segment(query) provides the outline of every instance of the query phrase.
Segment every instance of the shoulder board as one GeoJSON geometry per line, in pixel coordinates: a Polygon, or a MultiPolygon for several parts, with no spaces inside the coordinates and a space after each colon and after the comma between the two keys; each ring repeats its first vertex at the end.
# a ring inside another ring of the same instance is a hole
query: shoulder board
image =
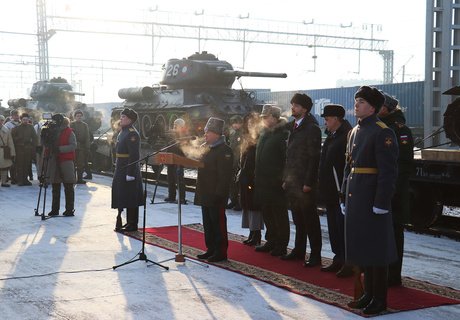
{"type": "Polygon", "coordinates": [[[131,132],[135,132],[136,130],[133,128],[129,128],[130,133],[131,132]]]}
{"type": "Polygon", "coordinates": [[[386,124],[385,123],[381,121],[377,121],[376,124],[382,128],[388,128],[386,124]]]}

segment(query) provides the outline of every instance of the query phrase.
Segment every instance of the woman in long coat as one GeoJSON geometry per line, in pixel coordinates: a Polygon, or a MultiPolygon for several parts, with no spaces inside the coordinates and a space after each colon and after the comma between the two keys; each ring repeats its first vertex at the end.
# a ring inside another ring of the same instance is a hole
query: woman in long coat
{"type": "Polygon", "coordinates": [[[15,149],[10,130],[3,125],[5,118],[3,115],[0,115],[0,178],[2,187],[7,187],[11,186],[7,183],[8,168],[9,169],[13,163],[11,158],[15,156],[15,149]],[[9,147],[10,153],[10,157],[8,158],[5,157],[5,147],[9,147]]]}

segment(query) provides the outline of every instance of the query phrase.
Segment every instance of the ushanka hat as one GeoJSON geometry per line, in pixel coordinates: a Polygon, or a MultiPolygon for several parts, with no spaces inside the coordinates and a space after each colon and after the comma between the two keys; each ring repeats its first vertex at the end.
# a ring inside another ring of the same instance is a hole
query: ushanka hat
{"type": "Polygon", "coordinates": [[[224,120],[214,117],[210,117],[208,120],[206,125],[204,129],[205,132],[210,131],[215,133],[219,135],[222,135],[223,133],[224,124],[225,124],[224,120]]]}
{"type": "Polygon", "coordinates": [[[121,113],[121,115],[125,115],[126,116],[130,119],[131,119],[133,123],[137,121],[138,116],[137,112],[131,109],[127,108],[125,108],[121,113]]]}
{"type": "Polygon", "coordinates": [[[365,86],[361,86],[355,94],[355,99],[360,98],[364,99],[365,100],[371,105],[375,108],[375,114],[379,111],[383,104],[385,99],[384,95],[376,88],[374,87],[365,86]]]}
{"type": "Polygon", "coordinates": [[[384,92],[382,92],[384,95],[385,100],[384,101],[383,106],[387,107],[388,111],[393,111],[398,106],[399,102],[398,100],[392,97],[388,94],[384,92]]]}
{"type": "Polygon", "coordinates": [[[336,104],[329,104],[324,107],[323,112],[321,115],[321,117],[335,117],[344,118],[345,114],[345,110],[342,105],[336,104]]]}

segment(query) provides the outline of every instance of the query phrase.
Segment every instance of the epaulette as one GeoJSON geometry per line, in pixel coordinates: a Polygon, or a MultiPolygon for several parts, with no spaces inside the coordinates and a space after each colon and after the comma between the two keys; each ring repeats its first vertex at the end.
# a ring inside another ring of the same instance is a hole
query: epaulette
{"type": "Polygon", "coordinates": [[[130,133],[131,132],[135,132],[136,130],[133,128],[129,128],[130,133]]]}
{"type": "Polygon", "coordinates": [[[376,124],[382,128],[388,128],[388,127],[385,123],[381,121],[377,121],[376,124]]]}

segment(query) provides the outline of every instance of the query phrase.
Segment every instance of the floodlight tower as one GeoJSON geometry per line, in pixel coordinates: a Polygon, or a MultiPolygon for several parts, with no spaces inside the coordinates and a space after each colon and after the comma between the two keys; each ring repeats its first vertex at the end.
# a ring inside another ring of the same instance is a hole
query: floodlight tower
{"type": "Polygon", "coordinates": [[[47,27],[46,4],[46,0],[36,0],[37,26],[38,50],[38,62],[36,72],[39,80],[45,80],[49,79],[49,67],[48,44],[48,40],[53,34],[49,33],[47,27]]]}

